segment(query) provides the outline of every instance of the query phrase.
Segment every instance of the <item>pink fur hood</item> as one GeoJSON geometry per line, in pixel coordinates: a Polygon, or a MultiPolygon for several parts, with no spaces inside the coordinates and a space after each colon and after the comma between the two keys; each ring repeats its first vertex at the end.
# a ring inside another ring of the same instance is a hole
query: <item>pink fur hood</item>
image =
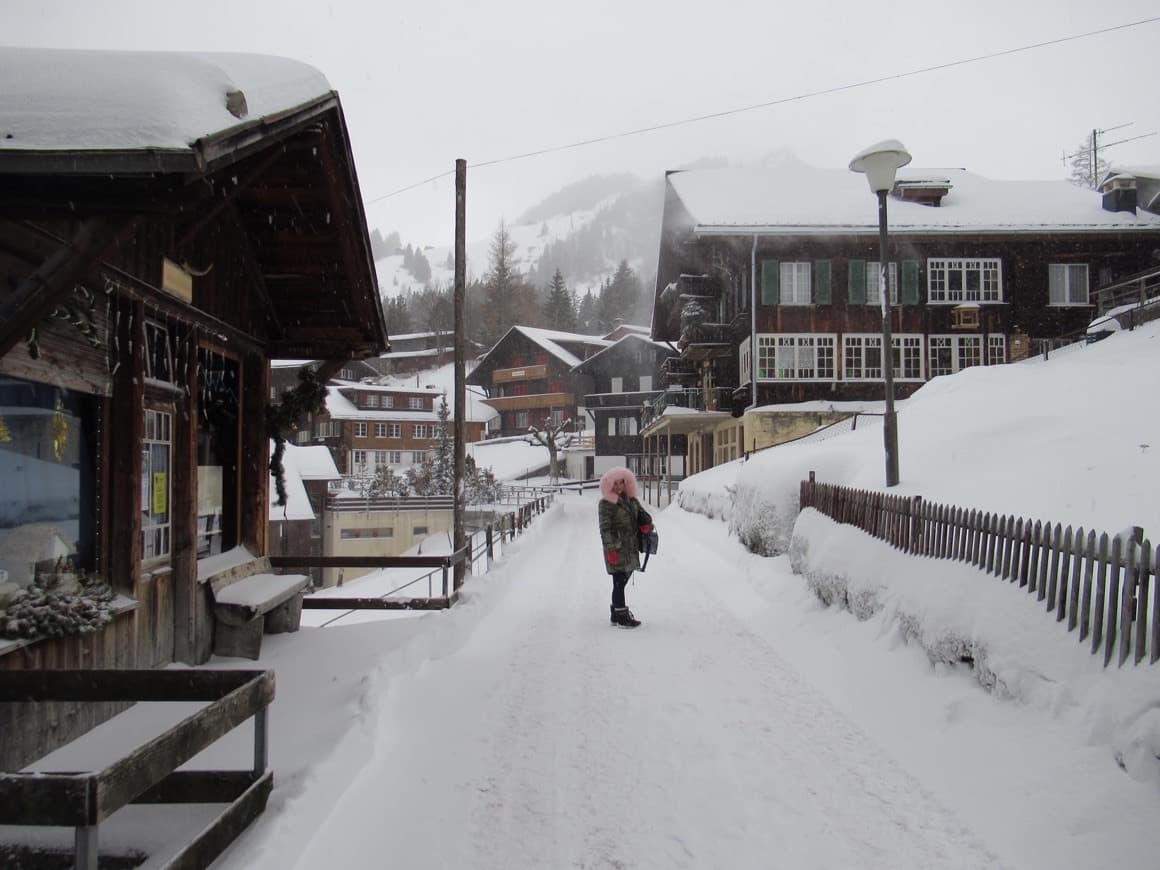
{"type": "Polygon", "coordinates": [[[603,499],[613,504],[617,503],[618,499],[612,490],[615,480],[625,479],[625,487],[624,494],[630,498],[637,498],[637,482],[633,473],[625,467],[617,466],[610,468],[604,472],[600,479],[600,490],[603,499]]]}

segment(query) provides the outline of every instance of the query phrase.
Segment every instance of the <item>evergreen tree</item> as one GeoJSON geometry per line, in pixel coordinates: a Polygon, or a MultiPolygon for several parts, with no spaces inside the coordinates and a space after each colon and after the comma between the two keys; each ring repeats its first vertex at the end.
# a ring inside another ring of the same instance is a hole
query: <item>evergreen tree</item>
{"type": "Polygon", "coordinates": [[[455,466],[454,443],[451,431],[449,406],[445,394],[441,400],[438,412],[437,441],[433,456],[432,477],[432,494],[455,495],[455,466]]]}
{"type": "Polygon", "coordinates": [[[629,322],[636,313],[641,294],[640,280],[629,266],[626,260],[621,260],[613,279],[603,286],[598,305],[598,320],[602,331],[611,331],[619,323],[629,322]]]}
{"type": "Polygon", "coordinates": [[[577,308],[576,329],[583,333],[590,334],[599,330],[597,318],[597,299],[590,288],[581,300],[577,308]]]}
{"type": "Polygon", "coordinates": [[[384,312],[389,335],[405,334],[413,332],[410,312],[407,298],[403,295],[398,295],[388,299],[384,312]]]}
{"type": "Polygon", "coordinates": [[[409,493],[409,486],[405,477],[399,474],[388,464],[377,465],[374,476],[360,479],[360,489],[363,496],[368,499],[396,497],[401,498],[406,497],[409,493]]]}
{"type": "Polygon", "coordinates": [[[519,279],[514,260],[516,245],[508,233],[505,225],[502,221],[493,236],[489,252],[490,267],[484,281],[486,307],[483,312],[483,337],[486,344],[494,344],[515,322],[516,310],[515,306],[516,288],[519,279]]]}
{"type": "Polygon", "coordinates": [[[407,467],[405,474],[410,490],[419,496],[427,496],[437,494],[434,490],[434,460],[429,452],[425,452],[420,462],[407,467]]]}
{"type": "Polygon", "coordinates": [[[576,315],[572,294],[567,290],[561,271],[557,268],[547,289],[548,294],[544,309],[544,325],[549,328],[572,333],[576,327],[576,315]]]}

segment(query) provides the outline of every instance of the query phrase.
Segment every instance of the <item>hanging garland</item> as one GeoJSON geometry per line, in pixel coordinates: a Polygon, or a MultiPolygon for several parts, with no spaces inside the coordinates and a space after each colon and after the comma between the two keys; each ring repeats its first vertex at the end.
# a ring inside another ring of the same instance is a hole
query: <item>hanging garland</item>
{"type": "MultiPolygon", "coordinates": [[[[102,342],[96,326],[95,295],[83,285],[75,285],[73,296],[81,299],[69,298],[62,301],[53,308],[49,315],[53,319],[63,320],[73,326],[92,347],[100,347],[102,342]]],[[[33,327],[26,340],[26,345],[29,356],[35,361],[40,358],[39,337],[39,327],[33,327]]]]}
{"type": "Polygon", "coordinates": [[[287,494],[285,486],[283,459],[287,434],[297,431],[300,420],[320,412],[324,406],[327,394],[326,384],[320,379],[317,370],[305,365],[298,372],[299,383],[294,389],[283,391],[279,403],[267,405],[267,424],[268,434],[276,443],[270,462],[270,468],[274,478],[278,498],[276,504],[281,507],[286,504],[287,494]]]}

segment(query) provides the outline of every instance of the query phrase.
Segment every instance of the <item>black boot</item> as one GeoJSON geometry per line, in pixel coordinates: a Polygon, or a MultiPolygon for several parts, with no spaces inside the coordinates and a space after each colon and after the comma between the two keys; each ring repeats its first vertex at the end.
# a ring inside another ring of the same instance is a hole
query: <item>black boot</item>
{"type": "Polygon", "coordinates": [[[642,624],[632,613],[627,607],[619,608],[612,608],[611,619],[613,624],[627,628],[634,628],[642,624]]]}
{"type": "Polygon", "coordinates": [[[610,605],[610,623],[614,625],[617,623],[616,612],[617,608],[613,605],[610,605]]]}

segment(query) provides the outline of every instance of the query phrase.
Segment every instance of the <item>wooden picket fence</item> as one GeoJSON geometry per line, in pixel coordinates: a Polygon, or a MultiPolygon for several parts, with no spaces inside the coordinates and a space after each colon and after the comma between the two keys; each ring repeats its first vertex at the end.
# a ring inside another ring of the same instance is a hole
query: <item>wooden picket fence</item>
{"type": "Polygon", "coordinates": [[[811,507],[841,523],[855,526],[905,552],[968,563],[1032,593],[1060,623],[1066,619],[1068,631],[1079,629],[1079,642],[1089,641],[1093,655],[1103,650],[1105,667],[1118,655],[1119,666],[1127,661],[1155,663],[1160,657],[1160,596],[1157,592],[1157,576],[1160,571],[1160,548],[1154,549],[1139,527],[1115,536],[1070,526],[927,502],[919,496],[903,496],[819,483],[811,470],[809,479],[800,483],[800,507],[811,507]]]}

